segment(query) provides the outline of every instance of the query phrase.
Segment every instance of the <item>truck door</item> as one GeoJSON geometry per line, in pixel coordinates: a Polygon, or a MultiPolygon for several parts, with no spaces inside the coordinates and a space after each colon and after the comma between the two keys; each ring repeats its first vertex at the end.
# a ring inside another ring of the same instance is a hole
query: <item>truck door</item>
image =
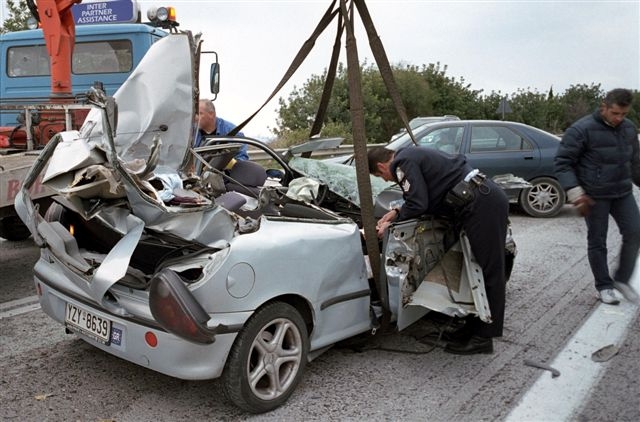
{"type": "Polygon", "coordinates": [[[491,317],[485,290],[481,267],[475,260],[471,252],[468,240],[465,234],[456,235],[449,222],[435,219],[411,220],[391,225],[383,242],[383,267],[386,273],[388,286],[390,308],[396,313],[398,330],[404,329],[431,310],[451,316],[463,317],[472,314],[478,315],[483,321],[489,322],[491,317]]]}

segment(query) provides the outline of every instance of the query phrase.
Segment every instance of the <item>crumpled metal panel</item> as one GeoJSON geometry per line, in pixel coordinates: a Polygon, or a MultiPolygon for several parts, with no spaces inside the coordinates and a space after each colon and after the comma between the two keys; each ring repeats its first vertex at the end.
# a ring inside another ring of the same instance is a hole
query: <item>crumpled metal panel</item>
{"type": "Polygon", "coordinates": [[[526,189],[532,187],[531,183],[522,178],[509,173],[509,174],[496,175],[491,179],[497,184],[504,190],[517,189],[526,189]]]}
{"type": "MultiPolygon", "coordinates": [[[[360,203],[355,167],[346,165],[299,157],[293,157],[289,163],[290,167],[299,172],[309,177],[319,180],[328,186],[330,190],[359,207],[360,203]]],[[[378,177],[372,176],[371,180],[372,196],[373,194],[372,202],[385,189],[395,184],[394,182],[387,182],[378,177]]]]}
{"type": "MultiPolygon", "coordinates": [[[[172,192],[158,192],[148,181],[155,178],[170,179],[177,188],[182,188],[180,170],[191,145],[194,125],[194,76],[191,37],[187,34],[173,34],[157,42],[114,96],[118,107],[116,136],[113,140],[118,162],[113,162],[108,134],[103,132],[103,120],[109,111],[97,107],[91,110],[80,131],[66,132],[61,134],[63,140],[53,153],[46,178],[51,187],[66,196],[86,218],[97,213],[84,208],[79,198],[109,198],[120,195],[123,187],[133,215],[151,229],[167,232],[188,240],[193,240],[206,245],[225,247],[236,233],[236,219],[223,210],[204,199],[200,204],[189,204],[183,207],[165,205],[163,199],[172,197],[172,192]],[[109,183],[74,184],[74,180],[92,168],[104,176],[104,180],[118,180],[119,186],[109,183]],[[90,166],[103,165],[109,166],[98,169],[90,166]]],[[[109,217],[102,214],[109,211],[99,211],[96,215],[108,221],[109,217]]]]}
{"type": "MultiPolygon", "coordinates": [[[[50,159],[43,179],[43,183],[52,182],[58,177],[65,176],[69,177],[69,172],[87,167],[87,166],[101,164],[107,161],[104,153],[91,144],[80,138],[80,131],[64,131],[58,134],[61,138],[50,159]]],[[[67,182],[56,183],[57,187],[63,187],[67,182]]]]}
{"type": "MultiPolygon", "coordinates": [[[[122,160],[126,162],[138,159],[148,159],[151,155],[154,135],[160,135],[162,143],[158,164],[179,169],[183,163],[190,147],[195,130],[193,90],[195,86],[191,41],[188,34],[172,34],[156,42],[144,57],[130,76],[117,91],[114,96],[118,109],[117,135],[115,141],[117,151],[122,160]]],[[[103,141],[102,110],[94,109],[89,113],[81,130],[83,135],[106,150],[109,146],[103,141]]]]}
{"type": "Polygon", "coordinates": [[[477,314],[482,321],[490,322],[491,317],[485,292],[482,270],[471,253],[466,236],[461,234],[460,241],[445,252],[443,239],[448,229],[436,220],[410,220],[393,225],[386,240],[384,252],[385,269],[389,286],[391,309],[397,312],[397,325],[399,329],[405,328],[424,314],[429,309],[449,315],[462,317],[471,314],[477,314]]]}

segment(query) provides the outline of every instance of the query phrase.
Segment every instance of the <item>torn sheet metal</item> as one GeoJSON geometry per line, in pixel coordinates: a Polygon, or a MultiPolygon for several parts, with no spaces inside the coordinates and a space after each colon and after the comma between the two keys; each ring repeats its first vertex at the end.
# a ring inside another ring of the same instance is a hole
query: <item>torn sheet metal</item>
{"type": "Polygon", "coordinates": [[[118,212],[122,214],[121,220],[124,220],[126,227],[126,233],[115,245],[104,259],[102,263],[98,268],[87,287],[90,291],[91,297],[108,309],[119,314],[124,315],[121,308],[114,305],[105,299],[105,294],[109,288],[119,280],[124,277],[127,272],[131,257],[141,237],[144,227],[144,223],[139,219],[133,215],[129,214],[127,210],[121,209],[115,209],[114,212],[118,212]]]}
{"type": "Polygon", "coordinates": [[[447,225],[437,220],[410,220],[392,225],[384,247],[385,270],[389,285],[390,303],[397,302],[397,328],[402,329],[412,323],[429,309],[449,315],[461,317],[476,313],[480,319],[486,322],[492,321],[485,290],[481,269],[473,257],[466,236],[462,235],[458,241],[454,243],[453,232],[447,225]],[[398,292],[398,297],[390,297],[394,292],[398,292]],[[445,252],[446,244],[453,244],[445,252]]]}
{"type": "MultiPolygon", "coordinates": [[[[195,132],[195,111],[194,90],[197,85],[194,81],[192,42],[188,34],[173,34],[156,42],[143,58],[131,75],[115,93],[114,98],[118,107],[117,130],[115,142],[118,155],[123,161],[127,162],[137,159],[148,159],[152,154],[153,138],[158,134],[162,140],[161,152],[158,157],[158,164],[179,170],[185,160],[195,132]]],[[[89,113],[81,131],[84,137],[99,145],[105,150],[109,147],[103,139],[102,110],[94,109],[89,113]]]]}
{"type": "MultiPolygon", "coordinates": [[[[52,155],[48,163],[46,171],[43,177],[43,183],[52,182],[58,177],[63,176],[70,177],[70,172],[84,168],[91,165],[103,164],[107,162],[106,156],[104,152],[82,139],[78,131],[68,131],[57,134],[61,138],[52,155]]],[[[66,182],[53,182],[52,188],[59,188],[64,186],[66,182]]]]}
{"type": "Polygon", "coordinates": [[[116,199],[126,195],[132,214],[150,228],[163,231],[208,245],[226,245],[235,234],[237,220],[205,198],[182,188],[181,166],[186,162],[195,126],[195,92],[193,42],[189,34],[173,34],[158,41],[149,51],[127,80],[114,95],[117,106],[117,129],[113,143],[117,155],[111,154],[111,138],[103,130],[106,111],[100,108],[92,108],[80,131],[61,133],[63,141],[53,154],[46,179],[53,189],[64,195],[85,218],[95,214],[106,221],[113,219],[100,213],[109,212],[88,207],[87,203],[79,199],[93,199],[91,207],[102,206],[106,202],[95,199],[116,199]]]}
{"type": "Polygon", "coordinates": [[[517,189],[525,189],[533,187],[529,182],[522,178],[511,174],[503,174],[501,175],[497,175],[491,178],[493,181],[504,190],[517,189]]]}

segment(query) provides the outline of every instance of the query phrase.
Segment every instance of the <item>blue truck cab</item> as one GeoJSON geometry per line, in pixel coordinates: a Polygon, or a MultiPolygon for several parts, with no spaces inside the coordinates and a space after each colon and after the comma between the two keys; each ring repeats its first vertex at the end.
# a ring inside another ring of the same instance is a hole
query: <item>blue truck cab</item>
{"type": "MultiPolygon", "coordinates": [[[[77,25],[72,61],[72,80],[73,94],[83,94],[97,81],[102,82],[107,95],[113,95],[118,88],[127,78],[154,42],[167,35],[166,31],[161,28],[139,23],[77,25]]],[[[50,96],[51,88],[50,66],[42,29],[8,32],[0,36],[0,102],[14,102],[37,103],[50,96]]],[[[0,113],[0,126],[16,126],[17,113],[0,113]]]]}

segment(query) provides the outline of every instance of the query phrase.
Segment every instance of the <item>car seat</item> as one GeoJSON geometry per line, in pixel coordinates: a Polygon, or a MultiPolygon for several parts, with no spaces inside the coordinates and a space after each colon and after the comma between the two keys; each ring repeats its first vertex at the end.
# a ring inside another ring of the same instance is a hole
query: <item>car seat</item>
{"type": "Polygon", "coordinates": [[[257,198],[259,191],[259,187],[263,186],[267,178],[267,172],[262,166],[254,162],[246,160],[237,160],[228,173],[228,181],[226,184],[227,191],[235,191],[257,198]]]}

